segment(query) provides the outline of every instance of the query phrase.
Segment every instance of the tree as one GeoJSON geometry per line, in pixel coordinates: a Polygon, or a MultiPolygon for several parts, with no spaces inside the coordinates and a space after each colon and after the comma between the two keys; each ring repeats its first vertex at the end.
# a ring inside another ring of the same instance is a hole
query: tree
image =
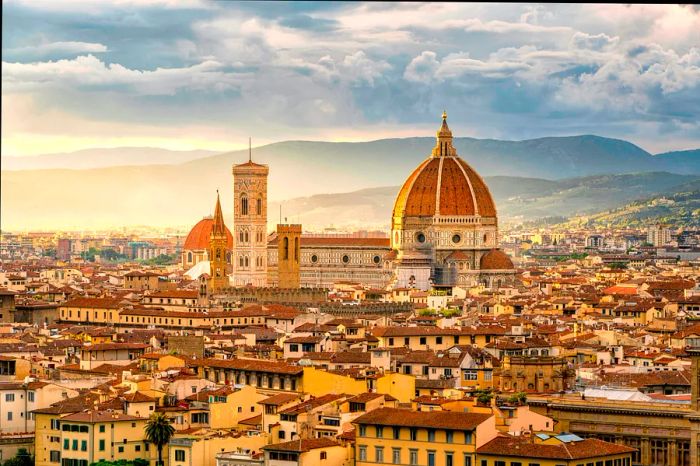
{"type": "Polygon", "coordinates": [[[473,394],[477,396],[476,397],[478,403],[484,405],[489,405],[494,395],[491,389],[486,389],[484,390],[478,390],[473,394]]]}
{"type": "Polygon", "coordinates": [[[34,457],[24,448],[20,448],[17,453],[15,457],[9,459],[3,463],[3,466],[34,466],[35,462],[34,457]]]}
{"type": "Polygon", "coordinates": [[[508,400],[510,403],[517,404],[523,404],[527,401],[527,396],[525,392],[518,392],[509,397],[508,400]]]}
{"type": "Polygon", "coordinates": [[[153,413],[150,417],[146,424],[145,431],[146,439],[157,447],[158,455],[158,459],[157,466],[163,466],[162,451],[163,446],[169,443],[175,432],[174,428],[171,424],[170,420],[166,417],[164,413],[153,413]]]}

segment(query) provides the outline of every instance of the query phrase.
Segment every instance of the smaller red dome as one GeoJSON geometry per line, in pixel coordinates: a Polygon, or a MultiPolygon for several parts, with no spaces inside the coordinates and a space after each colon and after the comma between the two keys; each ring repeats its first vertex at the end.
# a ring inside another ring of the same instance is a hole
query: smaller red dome
{"type": "MultiPolygon", "coordinates": [[[[188,250],[203,250],[208,248],[211,234],[213,228],[214,222],[213,218],[208,217],[199,221],[192,229],[187,236],[184,244],[183,249],[188,250]]],[[[227,249],[233,249],[233,237],[229,229],[225,227],[227,239],[227,249]]]]}
{"type": "Polygon", "coordinates": [[[511,270],[515,268],[509,256],[499,249],[491,249],[488,253],[483,256],[480,261],[480,270],[511,270]]]}

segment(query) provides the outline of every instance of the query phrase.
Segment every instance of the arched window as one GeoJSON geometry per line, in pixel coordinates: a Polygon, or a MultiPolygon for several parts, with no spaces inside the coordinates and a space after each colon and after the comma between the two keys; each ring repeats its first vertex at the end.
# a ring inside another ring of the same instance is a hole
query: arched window
{"type": "Polygon", "coordinates": [[[257,215],[261,215],[262,213],[262,198],[258,198],[257,201],[256,209],[257,215]]]}
{"type": "Polygon", "coordinates": [[[294,253],[294,258],[295,262],[299,262],[299,237],[295,238],[294,253]]]}
{"type": "Polygon", "coordinates": [[[221,259],[221,250],[217,248],[216,251],[216,259],[219,260],[221,259]]]}
{"type": "Polygon", "coordinates": [[[239,259],[239,267],[243,267],[244,265],[244,260],[243,256],[240,256],[239,259]]]}
{"type": "Polygon", "coordinates": [[[243,243],[244,241],[244,233],[245,232],[241,231],[239,233],[239,242],[243,243]]]}
{"type": "Polygon", "coordinates": [[[249,233],[246,231],[244,235],[245,237],[245,242],[248,243],[249,241],[249,233]]]}
{"type": "Polygon", "coordinates": [[[188,252],[187,259],[188,263],[191,263],[193,260],[192,252],[188,252]]]}
{"type": "Polygon", "coordinates": [[[246,195],[244,194],[241,198],[241,215],[248,215],[248,200],[246,195]]]}
{"type": "Polygon", "coordinates": [[[249,259],[246,255],[245,260],[245,267],[249,267],[249,259]]]}
{"type": "Polygon", "coordinates": [[[290,238],[286,237],[283,240],[283,260],[288,260],[289,256],[289,239],[290,238]]]}

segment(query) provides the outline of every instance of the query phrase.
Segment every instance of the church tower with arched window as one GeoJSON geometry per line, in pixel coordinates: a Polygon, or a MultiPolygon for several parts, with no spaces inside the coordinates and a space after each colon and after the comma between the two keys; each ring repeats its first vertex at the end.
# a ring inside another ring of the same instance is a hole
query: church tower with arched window
{"type": "Polygon", "coordinates": [[[228,253],[227,246],[227,230],[225,226],[218,191],[217,189],[217,199],[211,232],[209,240],[209,245],[207,253],[210,261],[210,276],[209,289],[213,292],[217,292],[229,285],[227,274],[227,257],[228,253]]]}
{"type": "Polygon", "coordinates": [[[233,286],[267,286],[267,182],[269,171],[268,166],[252,162],[252,157],[249,151],[249,160],[245,163],[233,165],[234,219],[233,240],[234,244],[233,253],[233,286]]]}

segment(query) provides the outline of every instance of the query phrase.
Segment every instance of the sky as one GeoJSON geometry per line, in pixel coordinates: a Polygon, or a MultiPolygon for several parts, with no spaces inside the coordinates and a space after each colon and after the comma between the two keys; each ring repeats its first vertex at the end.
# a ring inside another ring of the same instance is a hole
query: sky
{"type": "Polygon", "coordinates": [[[652,152],[700,147],[700,7],[688,5],[570,5],[494,4],[201,2],[193,0],[74,0],[11,0],[2,2],[2,154],[20,156],[70,151],[94,147],[147,146],[184,150],[195,149],[227,150],[245,148],[251,135],[255,145],[290,139],[345,141],[433,135],[442,109],[447,110],[452,128],[460,127],[458,136],[515,139],[562,135],[595,134],[629,140],[652,152]]]}

